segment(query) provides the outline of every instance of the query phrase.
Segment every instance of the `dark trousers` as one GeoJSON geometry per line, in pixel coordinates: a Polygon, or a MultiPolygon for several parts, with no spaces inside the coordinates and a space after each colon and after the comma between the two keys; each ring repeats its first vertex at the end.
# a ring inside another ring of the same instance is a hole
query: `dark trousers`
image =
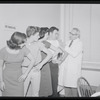
{"type": "Polygon", "coordinates": [[[58,64],[57,64],[50,62],[50,69],[51,77],[52,89],[53,95],[57,95],[57,91],[58,81],[58,64]]]}

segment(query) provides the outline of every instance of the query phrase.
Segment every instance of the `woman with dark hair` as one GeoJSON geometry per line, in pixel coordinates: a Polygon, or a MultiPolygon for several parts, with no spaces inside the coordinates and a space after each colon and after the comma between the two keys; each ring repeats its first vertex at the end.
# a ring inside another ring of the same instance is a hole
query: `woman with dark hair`
{"type": "Polygon", "coordinates": [[[49,32],[49,28],[47,27],[42,27],[40,29],[39,36],[40,36],[39,40],[42,39],[40,40],[44,40],[48,38],[49,32]]]}
{"type": "MultiPolygon", "coordinates": [[[[51,75],[50,74],[49,63],[47,63],[42,67],[41,72],[41,76],[40,89],[39,93],[40,97],[45,96],[47,96],[53,93],[52,92],[51,88],[52,90],[51,85],[51,76],[50,78],[51,75]]],[[[39,40],[40,41],[45,44],[46,49],[47,48],[51,48],[50,47],[51,44],[44,40],[47,40],[48,36],[49,32],[48,34],[48,29],[50,28],[46,27],[41,27],[39,34],[40,37],[39,40]]],[[[41,52],[42,57],[42,61],[46,56],[47,55],[43,52],[41,52]]]]}
{"type": "Polygon", "coordinates": [[[24,33],[18,32],[14,32],[11,37],[10,40],[7,41],[7,46],[2,48],[0,51],[0,88],[2,92],[2,96],[24,96],[24,84],[23,82],[27,76],[29,72],[33,66],[34,65],[34,61],[31,55],[30,56],[30,52],[29,49],[27,49],[24,43],[26,42],[26,35],[24,33]],[[25,56],[29,58],[31,61],[28,68],[26,72],[22,74],[22,70],[21,65],[25,56]],[[3,69],[3,64],[5,64],[5,69],[3,69]]]}
{"type": "MultiPolygon", "coordinates": [[[[41,72],[41,76],[40,91],[40,96],[47,96],[51,94],[52,94],[51,78],[50,72],[49,63],[47,63],[42,67],[41,72]]],[[[63,52],[58,48],[57,48],[47,41],[49,37],[49,28],[47,27],[41,27],[39,34],[40,37],[39,40],[40,41],[44,44],[46,48],[51,49],[56,53],[52,56],[56,56],[59,52],[63,52]]],[[[43,60],[46,56],[46,54],[42,52],[41,51],[42,58],[43,60]]]]}

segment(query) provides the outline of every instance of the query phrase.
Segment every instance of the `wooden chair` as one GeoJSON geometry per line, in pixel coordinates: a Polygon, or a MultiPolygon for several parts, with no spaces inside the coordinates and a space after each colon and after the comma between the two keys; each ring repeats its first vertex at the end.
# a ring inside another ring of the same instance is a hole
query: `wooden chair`
{"type": "Polygon", "coordinates": [[[80,97],[92,97],[90,96],[94,93],[89,83],[84,77],[80,77],[77,82],[77,88],[79,96],[80,97]]]}

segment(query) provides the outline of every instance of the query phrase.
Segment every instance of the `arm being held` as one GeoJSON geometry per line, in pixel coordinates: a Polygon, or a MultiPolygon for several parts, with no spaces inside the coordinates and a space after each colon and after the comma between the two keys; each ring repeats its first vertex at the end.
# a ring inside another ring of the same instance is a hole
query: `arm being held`
{"type": "Polygon", "coordinates": [[[63,49],[62,48],[63,54],[59,60],[58,64],[60,65],[67,57],[68,55],[68,53],[63,49]]]}
{"type": "Polygon", "coordinates": [[[41,52],[42,51],[47,54],[47,55],[43,61],[42,59],[42,62],[35,67],[38,69],[42,69],[42,66],[49,61],[52,57],[52,53],[46,48],[44,47],[46,46],[41,46],[40,50],[41,48],[41,52]]]}
{"type": "Polygon", "coordinates": [[[65,48],[61,48],[60,46],[60,48],[62,52],[63,53],[58,53],[59,58],[58,56],[57,58],[59,59],[55,59],[57,60],[52,62],[54,62],[59,64],[59,65],[65,60],[68,55],[68,53],[63,49],[65,48]]]}
{"type": "Polygon", "coordinates": [[[62,51],[59,47],[55,47],[52,45],[51,44],[50,50],[51,48],[54,52],[52,59],[56,57],[60,52],[61,55],[62,51]]]}

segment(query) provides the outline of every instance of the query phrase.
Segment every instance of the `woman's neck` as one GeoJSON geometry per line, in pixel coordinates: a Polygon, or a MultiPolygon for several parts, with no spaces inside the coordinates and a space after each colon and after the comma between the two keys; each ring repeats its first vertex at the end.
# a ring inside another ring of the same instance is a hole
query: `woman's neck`
{"type": "Polygon", "coordinates": [[[51,37],[49,37],[48,40],[57,40],[55,38],[51,37]]]}
{"type": "Polygon", "coordinates": [[[37,42],[38,41],[32,40],[34,41],[30,41],[28,38],[26,44],[29,44],[37,42]]]}
{"type": "Polygon", "coordinates": [[[9,53],[14,54],[18,54],[19,52],[19,50],[11,49],[7,46],[6,49],[9,53]]]}
{"type": "Polygon", "coordinates": [[[38,41],[42,41],[40,42],[45,41],[46,41],[46,39],[41,39],[38,41]]]}

